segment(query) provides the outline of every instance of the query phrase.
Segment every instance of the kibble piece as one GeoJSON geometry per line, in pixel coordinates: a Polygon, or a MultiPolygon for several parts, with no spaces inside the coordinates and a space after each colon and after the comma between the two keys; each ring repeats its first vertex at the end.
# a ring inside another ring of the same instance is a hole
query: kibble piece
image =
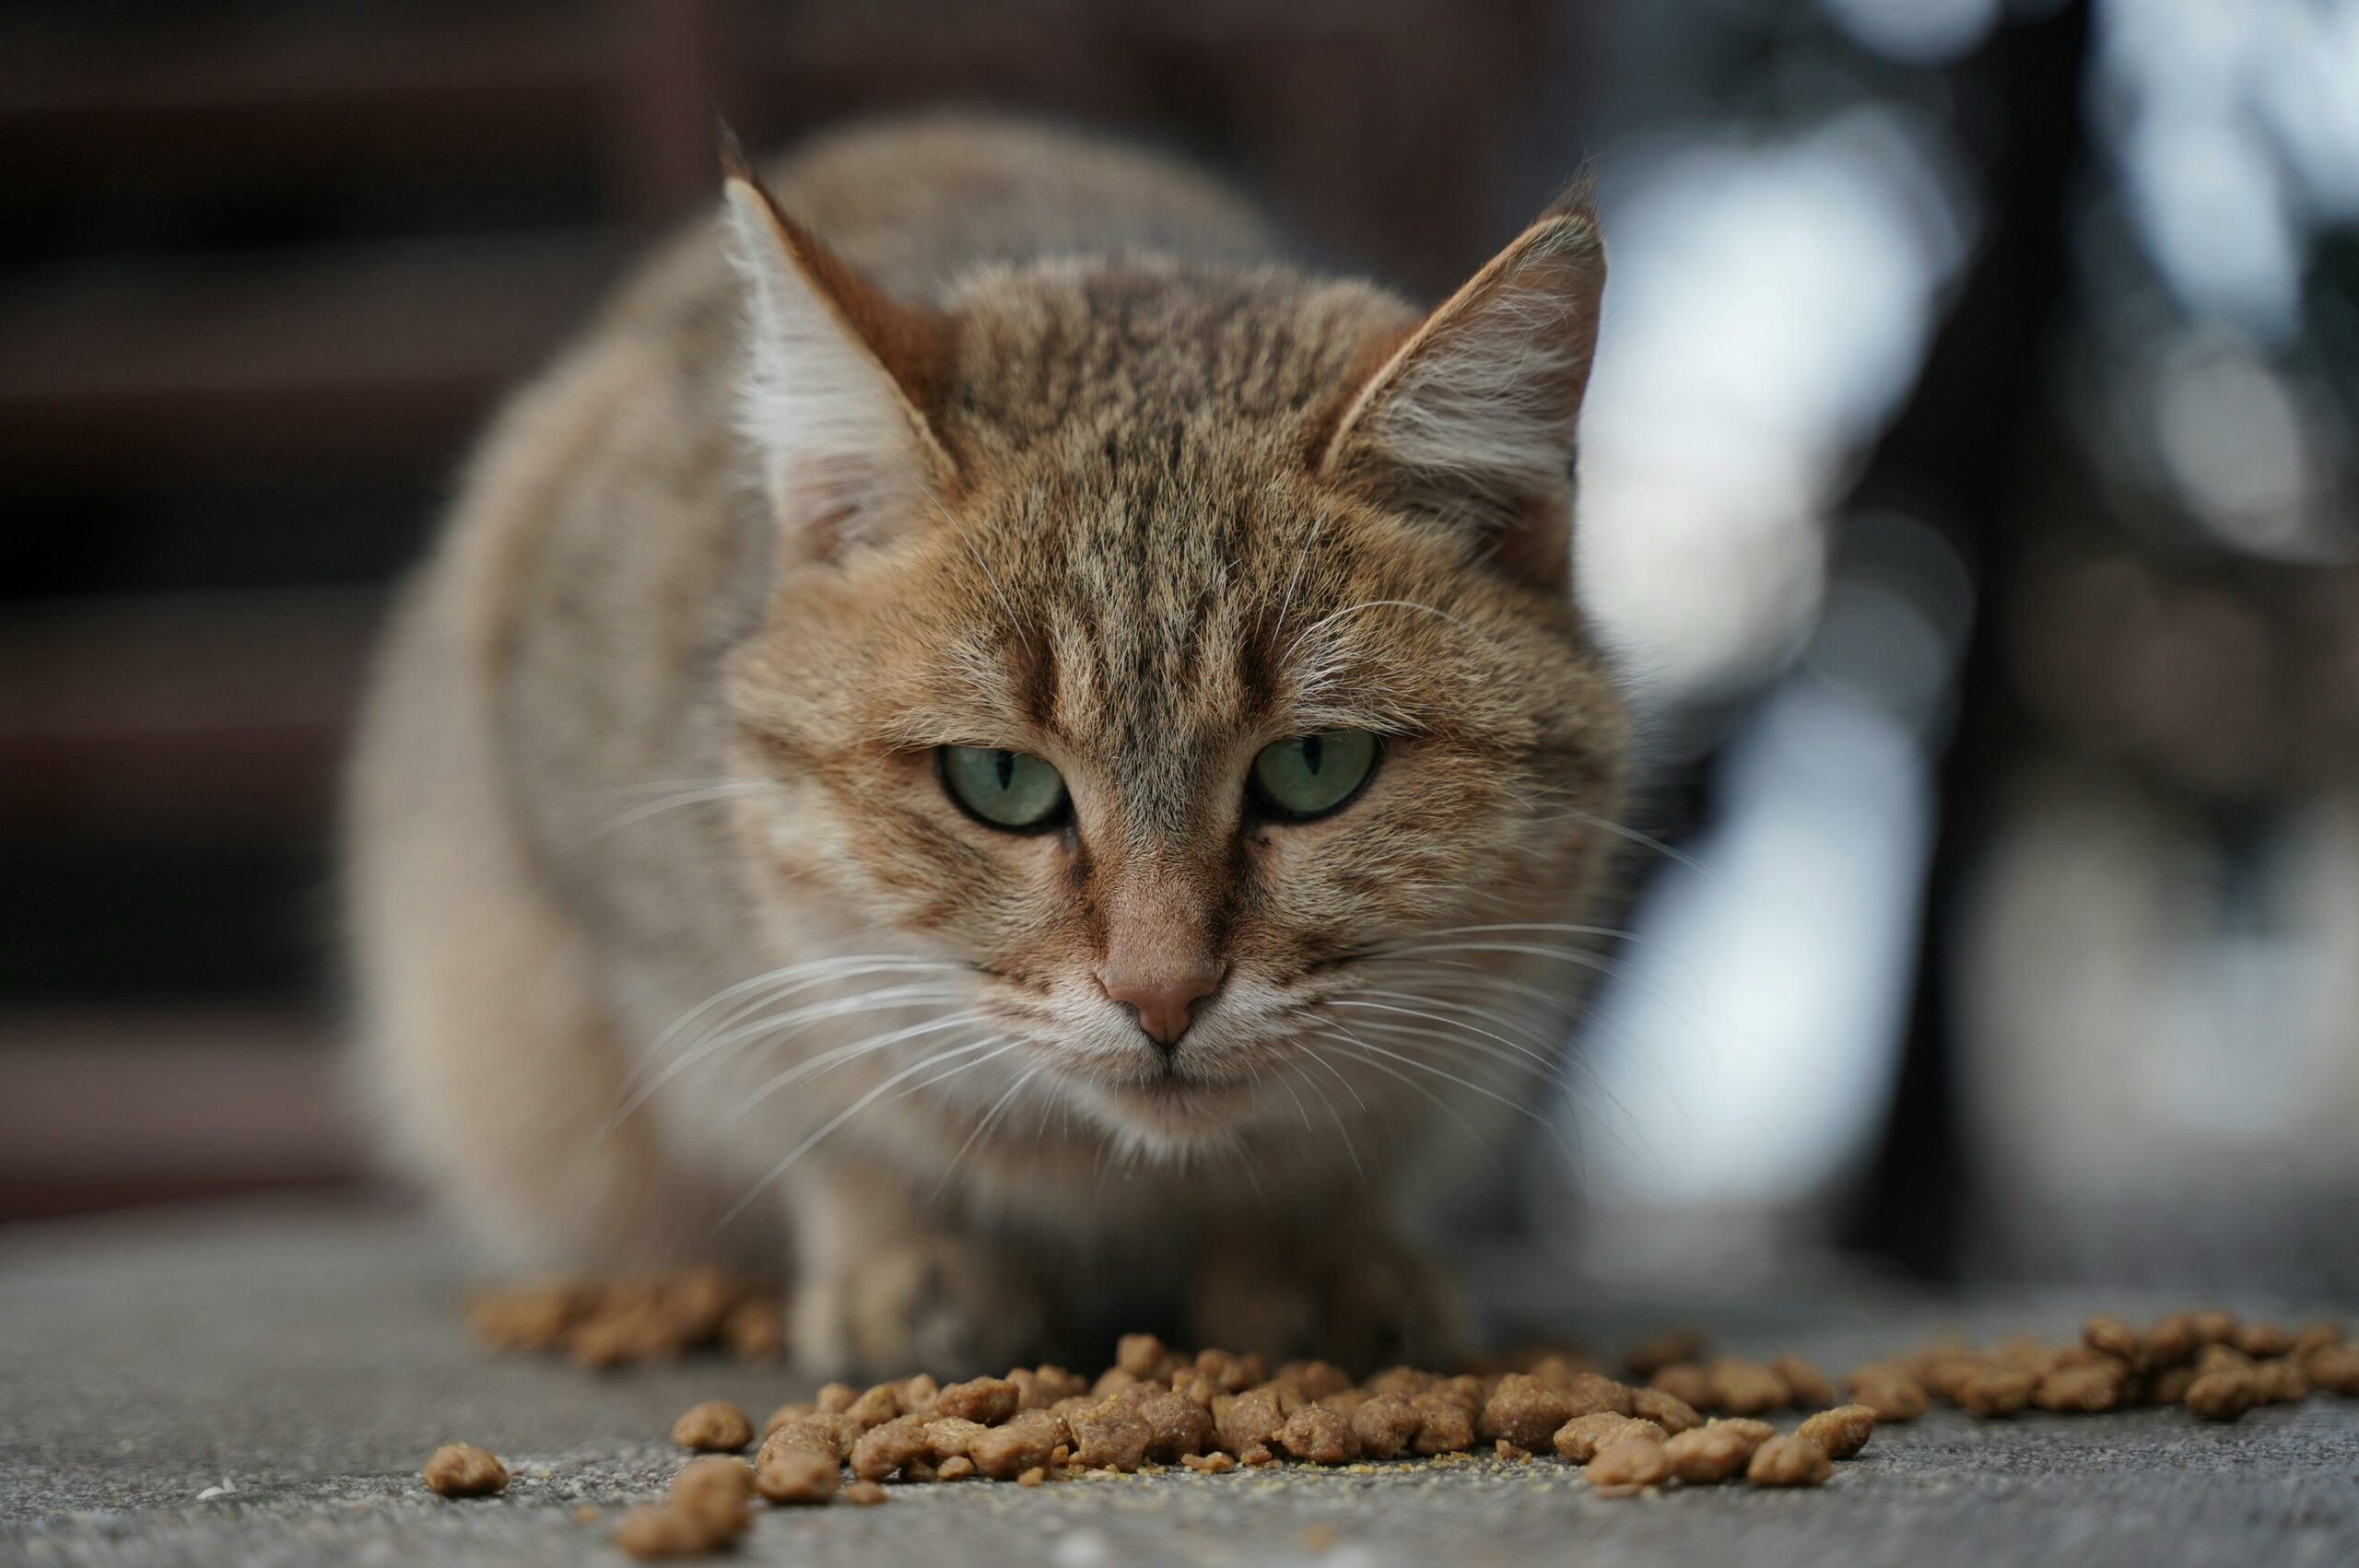
{"type": "Polygon", "coordinates": [[[937,1414],[927,1421],[925,1428],[929,1455],[936,1462],[968,1454],[973,1439],[990,1428],[971,1420],[937,1414]]]}
{"type": "Polygon", "coordinates": [[[2252,1374],[2232,1369],[2200,1375],[2187,1388],[2183,1401],[2189,1411],[2202,1420],[2231,1421],[2238,1419],[2258,1401],[2252,1374]]]}
{"type": "Polygon", "coordinates": [[[2359,1345],[2330,1343],[2311,1350],[2304,1359],[2303,1369],[2311,1386],[2319,1390],[2344,1396],[2359,1395],[2359,1345]]]}
{"type": "Polygon", "coordinates": [[[914,1461],[929,1460],[932,1453],[928,1417],[913,1415],[898,1417],[864,1433],[854,1445],[849,1462],[855,1476],[864,1480],[882,1480],[914,1461]]]}
{"type": "Polygon", "coordinates": [[[835,1382],[822,1386],[815,1394],[814,1404],[818,1411],[830,1414],[847,1413],[862,1393],[846,1383],[835,1382]]]}
{"type": "Polygon", "coordinates": [[[780,1304],[769,1296],[753,1296],[733,1305],[722,1325],[721,1337],[730,1352],[742,1361],[774,1362],[780,1358],[786,1346],[780,1304]]]}
{"type": "Polygon", "coordinates": [[[1626,1353],[1625,1364],[1631,1376],[1648,1381],[1664,1368],[1674,1364],[1699,1361],[1706,1349],[1706,1340],[1699,1331],[1687,1328],[1674,1328],[1661,1331],[1642,1340],[1626,1353]]]}
{"type": "Polygon", "coordinates": [[[2305,1356],[2314,1351],[2341,1343],[2344,1338],[2341,1325],[2332,1320],[2319,1319],[2306,1325],[2294,1334],[2291,1353],[2305,1356]]]}
{"type": "Polygon", "coordinates": [[[814,1414],[790,1417],[773,1425],[766,1434],[757,1458],[757,1464],[787,1448],[800,1448],[825,1455],[838,1461],[847,1460],[863,1429],[846,1414],[814,1414]]]}
{"type": "Polygon", "coordinates": [[[2098,1316],[2090,1317],[2083,1325],[2082,1340],[2089,1349],[2116,1358],[2133,1369],[2142,1369],[2146,1363],[2146,1345],[2132,1325],[2118,1317],[2098,1316]]]}
{"type": "Polygon", "coordinates": [[[2259,1398],[2265,1402],[2294,1403],[2307,1398],[2310,1386],[2299,1359],[2289,1355],[2259,1363],[2253,1372],[2254,1385],[2259,1398]]]}
{"type": "Polygon", "coordinates": [[[1250,1448],[1270,1445],[1285,1421],[1274,1391],[1265,1387],[1215,1399],[1212,1411],[1219,1447],[1241,1459],[1250,1448]]]}
{"type": "MultiPolygon", "coordinates": [[[[1476,1426],[1477,1436],[1486,1441],[1504,1440],[1527,1449],[1545,1445],[1555,1432],[1575,1414],[1566,1395],[1526,1374],[1506,1375],[1483,1407],[1476,1426]]],[[[1626,1413],[1626,1396],[1622,1413],[1626,1413]]]]}
{"type": "Polygon", "coordinates": [[[1372,1395],[1396,1395],[1405,1398],[1411,1398],[1430,1389],[1436,1380],[1432,1374],[1403,1365],[1388,1368],[1367,1378],[1361,1386],[1372,1395]]]}
{"type": "Polygon", "coordinates": [[[671,1505],[698,1518],[715,1540],[734,1539],[751,1526],[750,1502],[754,1488],[754,1471],[740,1459],[715,1455],[692,1461],[675,1476],[671,1488],[671,1505]]]}
{"type": "Polygon", "coordinates": [[[1237,1461],[1226,1453],[1217,1451],[1207,1455],[1184,1455],[1180,1462],[1190,1469],[1207,1474],[1225,1473],[1236,1469],[1237,1461]]]}
{"type": "Polygon", "coordinates": [[[2192,1314],[2176,1312],[2158,1320],[2147,1329],[2141,1340],[2144,1363],[2150,1370],[2174,1366],[2191,1359],[2200,1346],[2192,1314]]]}
{"type": "Polygon", "coordinates": [[[933,1404],[933,1412],[940,1416],[958,1418],[988,1425],[999,1424],[1014,1414],[1021,1402],[1021,1389],[1012,1381],[989,1376],[951,1385],[940,1390],[933,1404]]]}
{"type": "Polygon", "coordinates": [[[1602,1496],[1614,1497],[1631,1495],[1671,1479],[1672,1466],[1663,1440],[1641,1434],[1623,1436],[1601,1448],[1588,1463],[1584,1472],[1592,1488],[1602,1496]]]}
{"type": "Polygon", "coordinates": [[[1022,1471],[1015,1479],[1018,1485],[1025,1488],[1035,1488],[1044,1483],[1048,1475],[1047,1469],[1040,1467],[1034,1467],[1022,1471]]]}
{"type": "Polygon", "coordinates": [[[626,1514],[611,1538],[616,1546],[632,1557],[641,1559],[671,1559],[704,1556],[719,1550],[732,1538],[716,1539],[706,1521],[689,1512],[667,1503],[635,1506],[626,1514]]]}
{"type": "Polygon", "coordinates": [[[1756,1447],[1745,1471],[1749,1483],[1763,1487],[1818,1486],[1828,1480],[1834,1468],[1826,1453],[1808,1438],[1798,1436],[1773,1436],[1756,1447]]]}
{"type": "Polygon", "coordinates": [[[1863,1377],[1855,1375],[1849,1385],[1853,1400],[1873,1410],[1880,1422],[1899,1423],[1916,1420],[1924,1414],[1931,1403],[1923,1387],[1911,1379],[1889,1374],[1863,1377]]]}
{"type": "Polygon", "coordinates": [[[889,1495],[882,1486],[869,1480],[859,1480],[844,1488],[841,1494],[845,1502],[861,1506],[872,1506],[886,1502],[889,1495]]]}
{"type": "Polygon", "coordinates": [[[1201,1453],[1213,1437],[1213,1421],[1206,1408],[1185,1395],[1173,1391],[1150,1389],[1134,1401],[1134,1410],[1149,1429],[1146,1452],[1148,1458],[1166,1463],[1201,1453]]]}
{"type": "Polygon", "coordinates": [[[1710,1428],[1735,1432],[1755,1446],[1777,1434],[1775,1429],[1767,1422],[1755,1418],[1715,1418],[1708,1423],[1710,1428]]]}
{"type": "Polygon", "coordinates": [[[754,1472],[755,1491],[768,1502],[781,1505],[807,1505],[824,1504],[834,1496],[840,1481],[839,1468],[834,1458],[804,1449],[790,1449],[764,1457],[754,1472]]]}
{"type": "Polygon", "coordinates": [[[851,1401],[843,1413],[865,1431],[879,1426],[901,1414],[898,1387],[892,1384],[880,1384],[868,1388],[851,1401]]]}
{"type": "Polygon", "coordinates": [[[1787,1401],[1790,1405],[1809,1410],[1825,1410],[1837,1404],[1837,1395],[1833,1384],[1814,1364],[1798,1356],[1789,1354],[1771,1358],[1767,1369],[1783,1382],[1787,1390],[1787,1401]]]}
{"type": "Polygon", "coordinates": [[[1873,1410],[1862,1405],[1848,1404],[1818,1412],[1801,1422],[1795,1435],[1813,1443],[1832,1460],[1848,1459],[1864,1447],[1873,1433],[1877,1421],[1873,1410]]]}
{"type": "Polygon", "coordinates": [[[2199,1375],[2220,1371],[2249,1371],[2254,1363],[2252,1358],[2232,1345],[2223,1342],[2205,1344],[2198,1353],[2195,1363],[2199,1375]]]}
{"type": "Polygon", "coordinates": [[[1333,1465],[1347,1463],[1359,1457],[1359,1449],[1349,1419],[1325,1407],[1310,1403],[1297,1410],[1286,1422],[1278,1435],[1278,1443],[1294,1457],[1316,1464],[1333,1465]]]}
{"type": "Polygon", "coordinates": [[[2145,1398],[2149,1403],[2167,1405],[2183,1403],[2185,1395],[2199,1375],[2191,1364],[2181,1364],[2164,1369],[2153,1375],[2146,1385],[2145,1398]]]}
{"type": "Polygon", "coordinates": [[[1075,1447],[1074,1461],[1086,1468],[1135,1471],[1143,1461],[1152,1433],[1149,1425],[1132,1406],[1118,1398],[1108,1398],[1073,1412],[1067,1419],[1075,1447]]]}
{"type": "Polygon", "coordinates": [[[753,1440],[753,1428],[749,1418],[740,1407],[731,1401],[716,1399],[704,1402],[688,1409],[675,1422],[670,1437],[675,1445],[695,1452],[729,1453],[744,1450],[753,1440]]]}
{"type": "Polygon", "coordinates": [[[1972,1374],[1952,1390],[1952,1399],[1967,1413],[1978,1418],[1991,1419],[2016,1414],[2031,1403],[2041,1379],[2032,1372],[1989,1365],[1972,1374]]]}
{"type": "Polygon", "coordinates": [[[1352,1430],[1364,1457],[1389,1460],[1404,1452],[1417,1433],[1422,1422],[1417,1408],[1409,1398],[1398,1393],[1383,1393],[1367,1398],[1349,1414],[1352,1430]]]}
{"type": "Polygon", "coordinates": [[[986,1478],[1003,1480],[1015,1479],[1027,1470],[1047,1465],[1058,1442],[1052,1431],[1039,1425],[1018,1422],[1001,1427],[985,1429],[969,1442],[968,1456],[986,1478]]]}
{"type": "Polygon", "coordinates": [[[1652,1422],[1606,1411],[1596,1411],[1569,1419],[1551,1435],[1551,1445],[1559,1457],[1576,1464],[1588,1464],[1602,1448],[1629,1436],[1644,1436],[1659,1442],[1665,1436],[1663,1429],[1652,1422]]]}
{"type": "Polygon", "coordinates": [[[2063,1367],[2048,1373],[2040,1379],[2032,1399],[2040,1409],[2056,1412],[2093,1413],[2111,1410],[2120,1403],[2124,1388],[2119,1375],[2109,1368],[2086,1365],[2063,1367]]]}
{"type": "Polygon", "coordinates": [[[1338,1366],[1324,1361],[1288,1363],[1280,1368],[1277,1375],[1293,1381],[1302,1389],[1306,1397],[1315,1401],[1325,1399],[1355,1387],[1353,1379],[1338,1366]]]}
{"type": "Polygon", "coordinates": [[[1634,1414],[1634,1391],[1625,1385],[1596,1373],[1583,1370],[1573,1373],[1559,1385],[1569,1417],[1603,1411],[1625,1415],[1634,1414]]]}
{"type": "Polygon", "coordinates": [[[579,1287],[562,1281],[480,1293],[470,1302],[468,1326],[483,1342],[499,1351],[544,1352],[557,1348],[589,1306],[588,1293],[579,1287]]]}
{"type": "Polygon", "coordinates": [[[2211,1309],[2190,1313],[2189,1321],[2200,1344],[2225,1343],[2233,1340],[2237,1331],[2237,1320],[2234,1312],[2224,1309],[2211,1309]]]}
{"type": "Polygon", "coordinates": [[[1415,1396],[1410,1400],[1418,1416],[1419,1425],[1411,1444],[1412,1451],[1423,1457],[1461,1452],[1472,1447],[1474,1441],[1473,1420],[1461,1403],[1444,1395],[1429,1392],[1415,1396]]]}
{"type": "Polygon", "coordinates": [[[1784,1408],[1790,1401],[1790,1393],[1784,1379],[1767,1365],[1735,1358],[1722,1358],[1711,1365],[1712,1398],[1716,1408],[1743,1417],[1784,1408]]]}
{"type": "Polygon", "coordinates": [[[426,1463],[421,1473],[428,1488],[439,1495],[453,1498],[492,1495],[505,1490],[510,1475],[501,1461],[488,1451],[472,1445],[452,1444],[437,1448],[426,1463]]]}
{"type": "Polygon", "coordinates": [[[1712,1484],[1727,1480],[1743,1469],[1758,1444],[1725,1424],[1689,1429],[1672,1435],[1662,1445],[1674,1478],[1689,1485],[1712,1484]]]}
{"type": "Polygon", "coordinates": [[[1651,1422],[1671,1436],[1703,1425],[1703,1417],[1684,1401],[1661,1390],[1649,1387],[1631,1390],[1628,1414],[1636,1418],[1651,1422]]]}
{"type": "Polygon", "coordinates": [[[1123,1335],[1118,1342],[1115,1366],[1141,1381],[1165,1378],[1180,1361],[1156,1335],[1145,1333],[1123,1335]]]}
{"type": "Polygon", "coordinates": [[[1672,1396],[1698,1410],[1714,1410],[1719,1409],[1715,1384],[1711,1374],[1703,1366],[1691,1363],[1679,1363],[1659,1368],[1649,1379],[1649,1387],[1672,1396]]]}

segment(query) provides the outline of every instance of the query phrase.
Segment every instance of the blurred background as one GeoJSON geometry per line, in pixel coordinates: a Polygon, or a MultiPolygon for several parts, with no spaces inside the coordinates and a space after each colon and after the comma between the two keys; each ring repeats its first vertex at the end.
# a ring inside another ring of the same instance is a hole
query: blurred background
{"type": "Polygon", "coordinates": [[[18,0],[0,21],[0,1222],[248,1190],[364,1186],[367,1141],[339,1098],[326,851],[338,747],[387,585],[421,549],[475,427],[657,233],[710,202],[712,109],[769,146],[850,115],[957,101],[1051,113],[1176,146],[1244,180],[1324,255],[1428,298],[1455,285],[1587,159],[1595,173],[1614,267],[1584,440],[1583,594],[1634,675],[1648,737],[1619,945],[1581,1039],[1574,1093],[1486,1215],[1603,1274],[1731,1280],[1837,1253],[1931,1280],[2073,1279],[2359,1290],[2359,6],[2329,0],[613,0],[596,5],[18,0]]]}

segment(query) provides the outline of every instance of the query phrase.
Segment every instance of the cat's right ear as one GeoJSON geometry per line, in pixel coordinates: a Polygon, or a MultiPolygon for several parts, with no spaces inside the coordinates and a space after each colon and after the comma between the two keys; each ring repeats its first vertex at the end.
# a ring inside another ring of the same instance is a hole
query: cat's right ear
{"type": "Polygon", "coordinates": [[[739,421],[762,466],[766,488],[792,558],[821,562],[895,536],[956,482],[955,468],[926,411],[947,367],[950,324],[940,313],[892,300],[782,211],[732,142],[724,136],[724,237],[746,294],[748,343],[739,421]]]}

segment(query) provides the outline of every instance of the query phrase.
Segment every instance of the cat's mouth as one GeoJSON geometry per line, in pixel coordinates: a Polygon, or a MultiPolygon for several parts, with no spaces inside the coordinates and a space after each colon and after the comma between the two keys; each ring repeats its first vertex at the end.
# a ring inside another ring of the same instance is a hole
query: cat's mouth
{"type": "Polygon", "coordinates": [[[1099,1092],[1121,1117],[1164,1137],[1197,1136],[1233,1126],[1251,1105],[1250,1083],[1242,1080],[1210,1080],[1192,1077],[1168,1067],[1153,1076],[1099,1084],[1099,1092]]]}

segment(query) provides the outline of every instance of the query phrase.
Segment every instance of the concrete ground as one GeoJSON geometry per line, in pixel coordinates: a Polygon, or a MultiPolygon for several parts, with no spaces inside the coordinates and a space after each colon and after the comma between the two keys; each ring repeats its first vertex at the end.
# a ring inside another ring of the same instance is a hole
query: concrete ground
{"type": "MultiPolygon", "coordinates": [[[[793,1375],[708,1362],[599,1379],[553,1363],[478,1353],[457,1330],[458,1259],[417,1220],[381,1211],[243,1208],[0,1232],[0,1562],[44,1564],[560,1564],[620,1562],[605,1534],[623,1505],[658,1493],[678,1461],[662,1440],[675,1413],[696,1399],[727,1395],[757,1412],[808,1391],[793,1375]],[[504,1498],[454,1504],[427,1494],[416,1471],[431,1447],[455,1438],[490,1446],[517,1476],[504,1498]]],[[[1268,1563],[1343,1568],[1560,1562],[1784,1565],[2069,1563],[2074,1568],[2211,1563],[2335,1568],[2359,1563],[2359,1401],[2318,1399],[2213,1427],[2169,1411],[1974,1423],[1946,1413],[1884,1432],[1823,1491],[1781,1494],[1726,1487],[1609,1502],[1556,1462],[1096,1479],[1028,1491],[991,1484],[898,1488],[885,1507],[764,1512],[737,1559],[757,1563],[1268,1563]]],[[[1607,1340],[1637,1323],[1700,1318],[1744,1351],[1798,1350],[1837,1368],[1951,1328],[2067,1332],[2091,1303],[2050,1297],[1945,1305],[1848,1295],[1838,1302],[1641,1303],[1566,1316],[1607,1340]]],[[[1563,1288],[1529,1281],[1505,1293],[1529,1310],[1563,1288]]]]}

